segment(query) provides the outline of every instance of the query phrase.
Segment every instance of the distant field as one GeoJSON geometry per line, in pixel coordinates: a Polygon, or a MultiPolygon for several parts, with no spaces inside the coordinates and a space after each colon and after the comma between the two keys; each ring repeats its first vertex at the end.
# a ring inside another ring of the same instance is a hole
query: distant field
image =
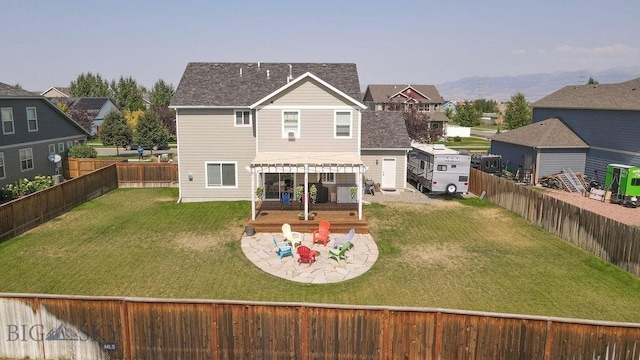
{"type": "Polygon", "coordinates": [[[640,322],[640,280],[584,251],[530,224],[509,212],[478,199],[439,201],[435,204],[376,204],[365,207],[365,214],[381,254],[373,268],[362,276],[342,283],[319,285],[293,283],[262,272],[243,255],[239,240],[251,207],[249,202],[176,203],[177,189],[117,189],[89,202],[18,237],[0,244],[0,292],[190,298],[436,307],[579,318],[640,322]]]}

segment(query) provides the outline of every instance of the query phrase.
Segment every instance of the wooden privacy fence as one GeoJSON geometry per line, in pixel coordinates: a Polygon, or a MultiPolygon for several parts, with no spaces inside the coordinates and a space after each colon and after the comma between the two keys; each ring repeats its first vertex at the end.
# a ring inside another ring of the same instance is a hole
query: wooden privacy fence
{"type": "Polygon", "coordinates": [[[64,213],[72,208],[118,187],[117,176],[117,170],[115,166],[109,166],[80,177],[73,179],[4,204],[0,205],[0,242],[18,235],[64,213]]]}
{"type": "Polygon", "coordinates": [[[0,358],[56,359],[61,358],[96,359],[385,359],[594,359],[637,360],[640,356],[640,324],[622,323],[460,311],[429,308],[375,307],[288,303],[279,303],[91,297],[68,297],[45,295],[0,294],[0,328],[3,333],[0,339],[0,358]]]}
{"type": "Polygon", "coordinates": [[[63,161],[63,175],[65,179],[71,179],[79,177],[87,174],[101,168],[105,167],[114,163],[126,162],[127,160],[100,159],[90,158],[64,158],[63,161]]]}
{"type": "Polygon", "coordinates": [[[487,200],[513,212],[531,222],[589,252],[627,271],[636,276],[640,277],[640,228],[625,224],[589,211],[534,190],[499,177],[492,176],[472,168],[469,185],[469,191],[477,195],[485,194],[487,200]]]}
{"type": "MultiPolygon", "coordinates": [[[[177,186],[178,179],[177,172],[177,164],[163,163],[134,163],[119,162],[106,165],[98,169],[70,180],[65,181],[52,187],[0,205],[0,242],[16,236],[70,210],[74,207],[119,187],[162,187],[177,186]]],[[[94,165],[105,165],[102,163],[95,163],[94,165]]],[[[79,164],[89,164],[80,162],[79,164]]]]}

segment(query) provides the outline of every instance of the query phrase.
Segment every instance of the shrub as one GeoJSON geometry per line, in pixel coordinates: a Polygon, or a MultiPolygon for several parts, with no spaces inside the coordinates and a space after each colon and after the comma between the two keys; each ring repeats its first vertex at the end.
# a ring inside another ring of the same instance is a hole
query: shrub
{"type": "Polygon", "coordinates": [[[45,176],[37,175],[33,180],[29,180],[25,178],[18,180],[12,184],[7,184],[4,189],[0,190],[0,198],[7,200],[15,199],[50,187],[54,185],[54,182],[51,176],[45,176]]]}
{"type": "Polygon", "coordinates": [[[461,142],[462,140],[460,136],[456,136],[455,138],[454,136],[454,142],[461,142]]]}
{"type": "Polygon", "coordinates": [[[75,146],[70,148],[68,151],[68,157],[71,158],[96,158],[97,156],[97,151],[93,147],[86,145],[78,145],[80,146],[75,146]]]}

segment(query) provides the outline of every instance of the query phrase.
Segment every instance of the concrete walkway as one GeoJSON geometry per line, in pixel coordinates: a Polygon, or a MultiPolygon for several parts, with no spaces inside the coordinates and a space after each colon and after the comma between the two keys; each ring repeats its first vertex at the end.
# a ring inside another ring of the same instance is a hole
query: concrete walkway
{"type": "Polygon", "coordinates": [[[273,242],[273,236],[278,242],[285,241],[281,233],[257,233],[252,236],[242,235],[241,246],[244,255],[259,268],[268,273],[287,280],[303,283],[323,284],[339,282],[351,279],[361,275],[370,269],[376,261],[379,253],[376,243],[370,234],[356,234],[352,242],[354,246],[346,253],[346,260],[342,260],[338,263],[334,258],[329,259],[328,250],[333,247],[334,239],[338,236],[346,236],[346,234],[331,234],[330,241],[326,247],[321,244],[312,244],[311,238],[312,234],[303,234],[303,240],[302,244],[320,253],[316,262],[310,265],[305,263],[298,264],[298,255],[294,253],[294,257],[288,256],[280,259],[276,252],[276,247],[273,242]]]}

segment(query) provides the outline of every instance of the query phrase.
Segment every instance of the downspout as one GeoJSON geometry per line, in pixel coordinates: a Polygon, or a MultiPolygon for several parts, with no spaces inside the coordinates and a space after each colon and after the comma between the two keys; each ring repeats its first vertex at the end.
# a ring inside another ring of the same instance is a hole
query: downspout
{"type": "Polygon", "coordinates": [[[255,197],[255,185],[256,181],[255,177],[255,173],[252,168],[251,173],[251,201],[252,221],[256,221],[256,216],[255,197]]]}
{"type": "Polygon", "coordinates": [[[304,206],[304,220],[307,221],[308,219],[308,209],[309,205],[308,192],[308,164],[304,164],[304,186],[303,199],[302,199],[304,206]]]}
{"type": "MultiPolygon", "coordinates": [[[[182,184],[181,171],[181,167],[182,161],[179,161],[178,166],[178,180],[179,196],[177,202],[177,203],[181,203],[182,199],[182,184]]],[[[177,150],[176,154],[180,157],[179,150],[180,149],[179,142],[179,138],[178,134],[179,128],[179,120],[178,122],[179,114],[179,110],[180,109],[176,108],[176,138],[177,150]]]]}
{"type": "Polygon", "coordinates": [[[362,219],[362,198],[363,194],[362,187],[362,174],[363,172],[362,165],[359,165],[357,174],[360,181],[357,181],[357,187],[358,207],[358,220],[361,221],[362,219]]]}

